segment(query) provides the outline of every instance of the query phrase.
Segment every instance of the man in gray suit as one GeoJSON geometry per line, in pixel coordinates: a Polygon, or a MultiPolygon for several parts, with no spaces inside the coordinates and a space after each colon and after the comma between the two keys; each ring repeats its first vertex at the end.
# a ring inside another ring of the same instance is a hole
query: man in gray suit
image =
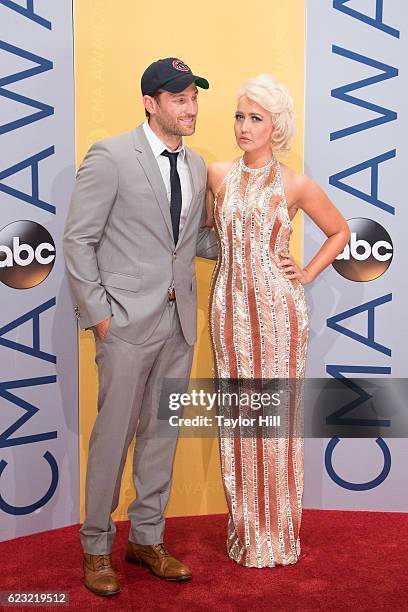
{"type": "Polygon", "coordinates": [[[126,557],[129,562],[147,566],[157,576],[171,580],[190,579],[191,571],[169,554],[163,543],[164,513],[170,491],[173,460],[177,436],[155,436],[162,378],[189,378],[196,335],[197,308],[194,260],[196,255],[213,259],[218,255],[215,235],[205,224],[206,167],[203,158],[183,145],[182,137],[195,133],[198,86],[207,90],[208,82],[192,73],[189,67],[177,58],[167,58],[151,64],[143,74],[141,85],[147,121],[131,132],[96,143],[91,147],[78,172],[64,236],[64,252],[78,320],[82,328],[94,330],[99,380],[98,413],[90,440],[86,484],[86,517],[80,532],[84,553],[85,586],[99,595],[111,595],[120,591],[119,580],[112,567],[111,552],[115,529],[111,516],[118,503],[122,473],[129,445],[136,434],[133,470],[137,498],[129,507],[130,531],[126,557]]]}

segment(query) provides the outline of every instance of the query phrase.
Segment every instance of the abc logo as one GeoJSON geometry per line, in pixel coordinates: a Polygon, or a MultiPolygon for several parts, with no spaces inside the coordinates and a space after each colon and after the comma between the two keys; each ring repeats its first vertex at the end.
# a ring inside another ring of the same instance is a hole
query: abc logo
{"type": "Polygon", "coordinates": [[[55,244],[50,234],[43,226],[32,221],[23,220],[11,223],[0,230],[0,281],[11,288],[22,289],[31,288],[41,283],[50,273],[53,267],[55,259],[55,244]]]}
{"type": "Polygon", "coordinates": [[[370,219],[362,218],[353,218],[348,221],[351,234],[350,240],[343,250],[337,257],[333,265],[337,272],[347,279],[355,281],[370,281],[375,279],[382,275],[388,268],[392,260],[393,254],[393,246],[389,233],[378,223],[370,219]]]}

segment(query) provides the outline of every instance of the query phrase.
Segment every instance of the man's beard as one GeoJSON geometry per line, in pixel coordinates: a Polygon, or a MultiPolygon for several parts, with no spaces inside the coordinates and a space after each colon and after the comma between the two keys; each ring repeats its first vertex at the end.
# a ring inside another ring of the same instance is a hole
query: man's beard
{"type": "Polygon", "coordinates": [[[194,134],[196,121],[195,118],[191,126],[192,127],[185,126],[170,118],[157,115],[156,118],[161,130],[166,134],[170,136],[186,136],[194,134]]]}

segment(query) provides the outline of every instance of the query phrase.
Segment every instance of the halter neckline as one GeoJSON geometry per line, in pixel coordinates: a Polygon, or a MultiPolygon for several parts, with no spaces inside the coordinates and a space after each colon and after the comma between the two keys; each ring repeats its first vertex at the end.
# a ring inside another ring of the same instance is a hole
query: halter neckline
{"type": "Polygon", "coordinates": [[[266,165],[256,168],[251,168],[245,165],[244,161],[243,160],[243,156],[239,159],[239,163],[240,165],[242,170],[252,173],[256,173],[267,170],[271,167],[276,160],[276,159],[273,155],[271,159],[266,165]]]}

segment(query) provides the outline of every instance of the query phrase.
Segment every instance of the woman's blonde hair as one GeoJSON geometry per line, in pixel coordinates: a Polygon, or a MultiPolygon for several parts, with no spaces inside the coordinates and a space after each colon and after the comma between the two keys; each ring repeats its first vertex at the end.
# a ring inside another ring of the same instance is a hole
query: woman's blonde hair
{"type": "Polygon", "coordinates": [[[271,142],[273,150],[278,151],[288,151],[295,132],[295,126],[293,105],[293,101],[286,86],[278,82],[273,76],[266,74],[261,75],[251,78],[243,82],[240,87],[238,93],[238,99],[244,96],[256,102],[272,114],[273,130],[271,142]]]}

